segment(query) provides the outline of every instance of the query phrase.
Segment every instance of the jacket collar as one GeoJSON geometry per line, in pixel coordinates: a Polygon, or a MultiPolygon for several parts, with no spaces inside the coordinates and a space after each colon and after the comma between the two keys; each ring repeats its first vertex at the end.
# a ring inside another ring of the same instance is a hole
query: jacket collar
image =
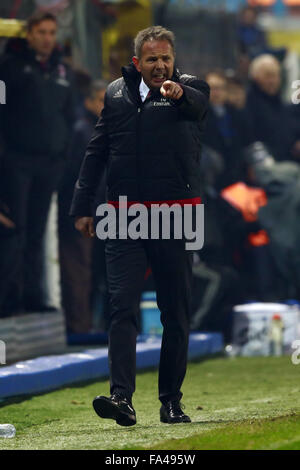
{"type": "MultiPolygon", "coordinates": [[[[22,38],[13,38],[8,41],[5,49],[5,53],[24,58],[27,61],[39,63],[36,58],[36,51],[30,48],[28,43],[26,39],[22,38]]],[[[61,48],[57,45],[54,49],[47,62],[49,68],[54,67],[61,61],[61,48]]]]}
{"type": "Polygon", "coordinates": [[[265,101],[269,101],[271,103],[281,104],[281,96],[279,91],[276,95],[270,95],[264,92],[257,84],[253,79],[250,83],[250,90],[252,89],[253,92],[257,95],[262,96],[265,101]]]}
{"type": "Polygon", "coordinates": [[[141,79],[141,75],[136,69],[133,63],[130,63],[128,66],[122,67],[122,73],[124,80],[129,92],[131,95],[134,101],[139,105],[142,103],[139,91],[139,87],[141,79]]]}

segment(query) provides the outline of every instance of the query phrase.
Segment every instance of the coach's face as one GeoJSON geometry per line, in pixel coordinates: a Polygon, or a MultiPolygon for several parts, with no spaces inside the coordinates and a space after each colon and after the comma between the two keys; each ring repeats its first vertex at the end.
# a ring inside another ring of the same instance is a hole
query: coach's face
{"type": "Polygon", "coordinates": [[[160,88],[164,82],[173,76],[175,58],[173,49],[170,43],[166,40],[150,40],[152,41],[147,41],[143,44],[141,52],[141,58],[133,57],[133,62],[137,70],[141,73],[146,84],[151,89],[160,88]]]}

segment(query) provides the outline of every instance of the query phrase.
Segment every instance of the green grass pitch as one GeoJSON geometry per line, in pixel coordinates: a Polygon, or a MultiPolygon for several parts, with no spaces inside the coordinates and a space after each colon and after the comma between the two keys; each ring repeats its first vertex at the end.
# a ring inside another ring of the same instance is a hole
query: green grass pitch
{"type": "Polygon", "coordinates": [[[221,357],[190,363],[183,387],[185,410],[191,417],[193,422],[189,424],[168,425],[159,422],[159,402],[157,398],[157,371],[148,371],[137,375],[137,389],[133,401],[137,414],[137,425],[129,428],[122,428],[110,420],[102,420],[94,413],[91,403],[95,395],[102,394],[109,395],[109,385],[107,380],[71,386],[46,394],[0,402],[0,423],[13,423],[17,430],[16,438],[10,439],[0,439],[0,449],[171,449],[300,449],[300,365],[293,365],[290,357],[240,358],[228,359],[221,357]]]}

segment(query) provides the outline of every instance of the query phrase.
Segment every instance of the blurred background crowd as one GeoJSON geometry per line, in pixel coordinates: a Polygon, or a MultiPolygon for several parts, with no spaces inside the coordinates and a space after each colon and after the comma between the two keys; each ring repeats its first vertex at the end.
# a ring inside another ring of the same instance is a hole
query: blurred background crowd
{"type": "MultiPolygon", "coordinates": [[[[109,306],[107,292],[103,240],[83,238],[74,228],[74,222],[68,214],[73,191],[85,149],[102,108],[107,84],[120,76],[121,67],[129,63],[133,54],[133,39],[138,31],[152,24],[160,24],[174,31],[177,39],[177,67],[184,73],[195,74],[209,83],[211,91],[210,104],[202,148],[202,195],[205,206],[205,247],[194,255],[194,283],[192,329],[220,331],[229,336],[230,315],[233,305],[250,300],[273,302],[300,298],[300,106],[300,45],[300,0],[199,1],[177,0],[134,1],[70,0],[2,0],[0,8],[0,78],[6,85],[1,89],[0,128],[0,317],[36,312],[64,311],[68,333],[87,333],[95,330],[106,331],[108,326],[109,306]]],[[[97,204],[105,201],[105,175],[98,188],[97,204]]],[[[145,290],[155,290],[151,272],[145,273],[145,290]]]]}

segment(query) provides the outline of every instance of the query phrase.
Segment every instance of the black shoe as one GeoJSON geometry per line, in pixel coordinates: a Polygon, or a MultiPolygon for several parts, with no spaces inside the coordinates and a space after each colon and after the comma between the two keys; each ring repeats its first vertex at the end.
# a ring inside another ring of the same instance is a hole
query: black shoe
{"type": "Polygon", "coordinates": [[[57,307],[40,304],[26,304],[25,307],[25,311],[28,313],[57,313],[58,311],[57,307]]]}
{"type": "Polygon", "coordinates": [[[183,405],[181,405],[179,401],[169,401],[169,402],[161,406],[160,411],[160,421],[164,423],[170,423],[168,424],[177,423],[190,423],[191,421],[190,417],[185,414],[182,410],[183,405]]]}
{"type": "Polygon", "coordinates": [[[123,396],[117,393],[115,393],[109,397],[101,396],[97,396],[93,401],[93,406],[95,411],[99,416],[103,418],[114,419],[119,425],[124,426],[131,426],[136,424],[136,413],[129,400],[123,396]]]}

